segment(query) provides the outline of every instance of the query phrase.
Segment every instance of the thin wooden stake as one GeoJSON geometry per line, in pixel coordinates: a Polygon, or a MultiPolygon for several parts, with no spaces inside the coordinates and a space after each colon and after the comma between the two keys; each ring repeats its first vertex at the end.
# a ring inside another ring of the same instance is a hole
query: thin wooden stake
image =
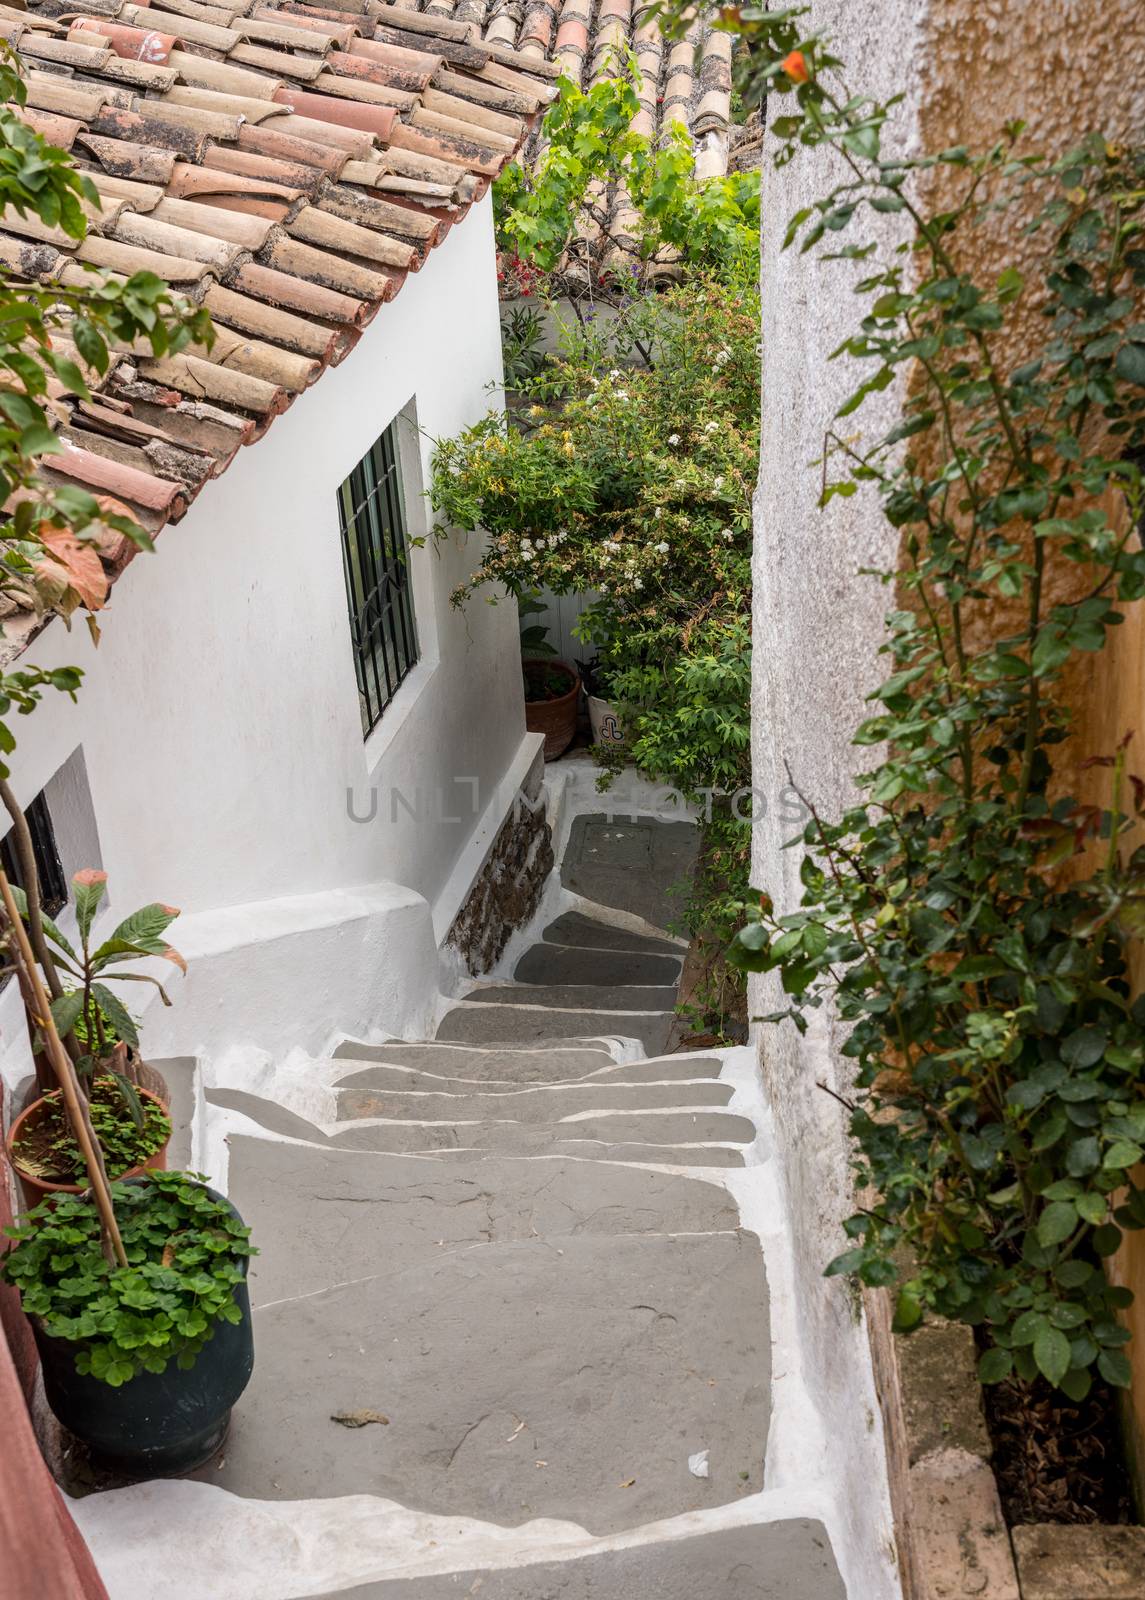
{"type": "Polygon", "coordinates": [[[117,1222],[103,1156],[73,1064],[59,1036],[22,919],[16,906],[6,873],[0,868],[0,896],[15,944],[18,977],[29,1013],[40,1029],[48,1057],[60,1086],[68,1116],[87,1167],[89,1182],[103,1226],[105,1254],[122,1268],[128,1264],[117,1222]]]}

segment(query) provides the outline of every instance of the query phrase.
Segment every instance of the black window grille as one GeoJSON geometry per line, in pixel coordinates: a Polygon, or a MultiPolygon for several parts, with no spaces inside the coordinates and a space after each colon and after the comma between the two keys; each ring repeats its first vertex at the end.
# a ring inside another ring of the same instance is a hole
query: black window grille
{"type": "Polygon", "coordinates": [[[391,423],[339,489],[339,508],[354,657],[364,735],[370,733],[419,658],[407,553],[407,539],[396,429],[391,423]]]}
{"type": "MultiPolygon", "coordinates": [[[[67,903],[68,889],[47,805],[42,792],[27,806],[25,813],[31,837],[39,884],[42,909],[49,916],[55,916],[67,903]]],[[[0,862],[10,882],[27,892],[28,887],[17,853],[12,831],[0,843],[0,862]]]]}

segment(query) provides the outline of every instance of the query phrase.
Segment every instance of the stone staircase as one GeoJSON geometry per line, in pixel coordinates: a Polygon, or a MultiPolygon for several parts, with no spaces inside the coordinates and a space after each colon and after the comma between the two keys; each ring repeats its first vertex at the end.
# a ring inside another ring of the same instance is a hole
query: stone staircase
{"type": "Polygon", "coordinates": [[[367,1496],[378,1517],[417,1513],[390,1560],[369,1562],[348,1547],[337,1574],[306,1588],[298,1572],[258,1596],[383,1600],[845,1600],[824,1525],[810,1517],[761,1509],[771,1398],[771,1339],[764,1259],[721,1175],[744,1166],[758,1135],[753,1120],[735,1111],[721,1053],[667,1054],[684,948],[632,913],[584,901],[554,918],[514,963],[512,980],[477,984],[445,1012],[432,1041],[344,1042],[318,1070],[324,1115],[300,1115],[301,1098],[266,1098],[234,1087],[207,1090],[208,1114],[230,1127],[228,1190],[262,1249],[251,1270],[257,1364],[221,1455],[193,1476],[250,1503],[288,1502],[292,1525],[322,1502],[322,1527],[367,1496]]]}

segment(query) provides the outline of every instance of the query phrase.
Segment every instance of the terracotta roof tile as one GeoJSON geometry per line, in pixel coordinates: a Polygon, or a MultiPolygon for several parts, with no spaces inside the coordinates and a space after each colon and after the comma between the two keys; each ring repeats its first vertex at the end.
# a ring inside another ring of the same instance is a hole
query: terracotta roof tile
{"type": "MultiPolygon", "coordinates": [[[[510,37],[490,45],[473,19],[485,9],[480,0],[430,9],[365,0],[310,5],[304,0],[157,0],[31,0],[27,14],[0,7],[0,38],[11,40],[23,57],[29,101],[19,114],[28,126],[71,153],[101,195],[81,245],[34,219],[6,216],[0,238],[0,267],[35,283],[87,284],[86,263],[121,274],[150,269],[213,315],[215,344],[156,359],[149,346],[114,352],[106,375],[91,374],[93,398],[81,401],[54,382],[49,397],[61,420],[64,452],[44,464],[45,482],[75,481],[123,503],[152,532],[179,518],[195,495],[328,367],[347,357],[366,325],[448,232],[527,137],[540,107],[552,99],[555,68],[510,37]]],[[[101,553],[112,575],[125,567],[135,548],[116,536],[101,553]]],[[[9,660],[35,631],[5,620],[4,657],[9,660]]]]}

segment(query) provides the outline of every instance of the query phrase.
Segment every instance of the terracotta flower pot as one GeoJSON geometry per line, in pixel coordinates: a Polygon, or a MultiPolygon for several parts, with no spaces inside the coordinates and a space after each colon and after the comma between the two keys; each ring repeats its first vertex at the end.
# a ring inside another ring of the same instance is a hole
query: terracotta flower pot
{"type": "Polygon", "coordinates": [[[558,658],[523,662],[523,668],[526,680],[536,681],[542,673],[557,670],[568,677],[569,687],[566,693],[547,699],[525,700],[526,730],[544,735],[544,760],[548,762],[556,759],[567,749],[575,736],[580,684],[578,675],[569,664],[558,658]]]}
{"type": "MultiPolygon", "coordinates": [[[[8,1132],[6,1143],[7,1157],[20,1183],[26,1204],[30,1209],[48,1196],[58,1194],[80,1194],[88,1187],[85,1183],[54,1182],[36,1177],[22,1170],[16,1150],[23,1131],[34,1125],[38,1116],[42,1114],[43,1096],[34,1100],[15,1120],[8,1132]]],[[[166,1156],[170,1136],[145,1162],[120,1173],[108,1172],[109,1180],[138,1176],[146,1170],[166,1170],[166,1156]]],[[[151,1101],[166,1114],[167,1108],[160,1096],[140,1086],[137,1091],[141,1099],[151,1101]]]]}

